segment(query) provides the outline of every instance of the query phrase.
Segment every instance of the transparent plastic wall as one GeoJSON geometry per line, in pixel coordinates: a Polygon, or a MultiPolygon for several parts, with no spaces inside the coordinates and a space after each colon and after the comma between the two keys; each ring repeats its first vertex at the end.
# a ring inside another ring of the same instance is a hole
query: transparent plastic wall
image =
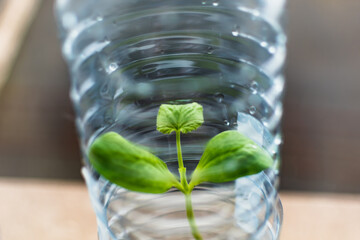
{"type": "Polygon", "coordinates": [[[171,0],[58,0],[55,7],[64,58],[67,62],[72,79],[71,96],[76,113],[76,121],[83,154],[84,164],[83,172],[97,217],[99,229],[99,239],[192,239],[186,218],[183,199],[177,190],[159,195],[132,192],[108,182],[93,169],[87,158],[88,147],[101,134],[111,131],[117,132],[130,141],[147,147],[163,160],[175,175],[178,171],[175,136],[161,134],[156,129],[156,118],[160,104],[168,103],[175,104],[197,102],[203,106],[205,121],[201,127],[193,133],[182,136],[182,143],[184,163],[189,174],[194,170],[204,150],[204,146],[212,137],[226,130],[236,130],[253,140],[273,157],[275,165],[269,170],[225,184],[203,184],[194,190],[193,197],[194,210],[199,229],[205,239],[278,239],[282,217],[282,208],[277,194],[281,137],[282,96],[284,85],[283,71],[286,49],[286,38],[283,25],[285,1],[275,0],[221,0],[217,1],[171,0]]]}

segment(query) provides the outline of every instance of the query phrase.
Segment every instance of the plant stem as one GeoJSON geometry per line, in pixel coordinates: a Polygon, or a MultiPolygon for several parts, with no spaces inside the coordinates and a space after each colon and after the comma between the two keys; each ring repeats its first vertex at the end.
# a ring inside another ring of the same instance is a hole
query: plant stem
{"type": "Polygon", "coordinates": [[[197,240],[201,240],[203,239],[197,227],[195,220],[195,218],[192,206],[191,193],[187,193],[189,194],[185,194],[186,205],[186,209],[187,217],[189,224],[190,225],[193,237],[197,240]]]}
{"type": "Polygon", "coordinates": [[[180,136],[180,131],[176,131],[176,137],[177,151],[178,157],[179,171],[181,184],[183,187],[183,192],[185,196],[187,218],[192,232],[193,237],[197,240],[201,240],[203,239],[201,235],[200,234],[195,221],[195,218],[192,206],[191,193],[192,189],[189,188],[189,185],[187,181],[186,174],[186,168],[184,167],[182,155],[180,136]]]}
{"type": "Polygon", "coordinates": [[[183,162],[181,146],[180,135],[180,131],[176,131],[176,140],[177,148],[178,160],[179,170],[181,185],[183,186],[184,192],[185,193],[187,193],[189,188],[186,176],[186,169],[184,166],[183,162]]]}
{"type": "Polygon", "coordinates": [[[181,169],[185,168],[184,167],[182,156],[181,144],[180,137],[180,131],[176,131],[176,138],[177,150],[178,158],[179,168],[181,169]]]}

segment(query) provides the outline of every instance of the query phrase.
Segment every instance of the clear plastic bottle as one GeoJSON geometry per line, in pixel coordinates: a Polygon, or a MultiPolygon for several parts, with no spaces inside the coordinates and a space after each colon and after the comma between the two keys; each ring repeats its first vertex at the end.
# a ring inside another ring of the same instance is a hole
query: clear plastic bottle
{"type": "Polygon", "coordinates": [[[193,203],[197,224],[204,239],[254,239],[269,240],[278,239],[282,218],[282,207],[277,194],[279,159],[279,146],[281,142],[280,122],[282,114],[282,96],[284,81],[282,73],[285,56],[285,36],[282,22],[285,0],[165,0],[58,0],[55,7],[63,53],[69,67],[72,79],[71,96],[76,112],[76,120],[84,158],[83,172],[97,217],[100,240],[121,239],[161,240],[192,239],[184,208],[184,199],[178,191],[173,190],[161,195],[132,192],[110,183],[97,174],[89,164],[86,153],[89,146],[98,135],[110,131],[115,131],[131,141],[148,147],[167,164],[170,170],[177,174],[177,164],[175,136],[162,134],[156,131],[156,114],[161,103],[187,102],[197,102],[203,106],[205,122],[198,131],[182,136],[182,143],[184,163],[189,175],[196,166],[208,140],[222,131],[235,129],[251,138],[273,156],[275,163],[271,170],[224,184],[202,184],[193,191],[193,203]]]}

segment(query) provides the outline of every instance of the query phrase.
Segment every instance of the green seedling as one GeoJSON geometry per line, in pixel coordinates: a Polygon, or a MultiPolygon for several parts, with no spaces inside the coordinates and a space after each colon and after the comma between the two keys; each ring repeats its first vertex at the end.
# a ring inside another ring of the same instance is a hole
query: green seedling
{"type": "Polygon", "coordinates": [[[191,193],[196,186],[205,182],[218,183],[229,182],[241,177],[258,173],[272,166],[273,161],[269,154],[249,138],[234,130],[225,131],[212,138],[207,144],[204,152],[196,168],[192,174],[190,183],[187,178],[182,156],[180,135],[194,131],[204,123],[202,106],[197,103],[177,105],[164,104],[160,106],[157,118],[157,130],[164,134],[171,134],[175,131],[177,149],[180,181],[169,171],[166,164],[159,158],[142,147],[130,142],[115,132],[109,132],[98,137],[90,147],[88,155],[91,164],[100,174],[111,182],[132,191],[157,194],[166,192],[174,187],[181,191],[185,197],[186,211],[187,217],[194,239],[199,240],[203,239],[196,224],[191,197],[191,193]]]}

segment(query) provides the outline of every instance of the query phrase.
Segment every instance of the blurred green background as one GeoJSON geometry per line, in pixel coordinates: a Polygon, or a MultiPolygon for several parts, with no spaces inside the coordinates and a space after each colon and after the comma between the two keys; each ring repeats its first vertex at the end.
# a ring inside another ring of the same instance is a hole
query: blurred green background
{"type": "MultiPolygon", "coordinates": [[[[281,189],[340,192],[360,192],[360,129],[358,124],[360,117],[360,83],[359,79],[360,59],[360,1],[352,0],[288,0],[288,33],[289,37],[283,124],[284,142],[282,151],[281,189]]],[[[81,180],[80,170],[81,162],[74,121],[74,115],[68,93],[70,82],[67,68],[62,58],[53,13],[53,0],[43,1],[28,31],[10,76],[0,94],[0,177],[21,177],[81,180]]]]}

